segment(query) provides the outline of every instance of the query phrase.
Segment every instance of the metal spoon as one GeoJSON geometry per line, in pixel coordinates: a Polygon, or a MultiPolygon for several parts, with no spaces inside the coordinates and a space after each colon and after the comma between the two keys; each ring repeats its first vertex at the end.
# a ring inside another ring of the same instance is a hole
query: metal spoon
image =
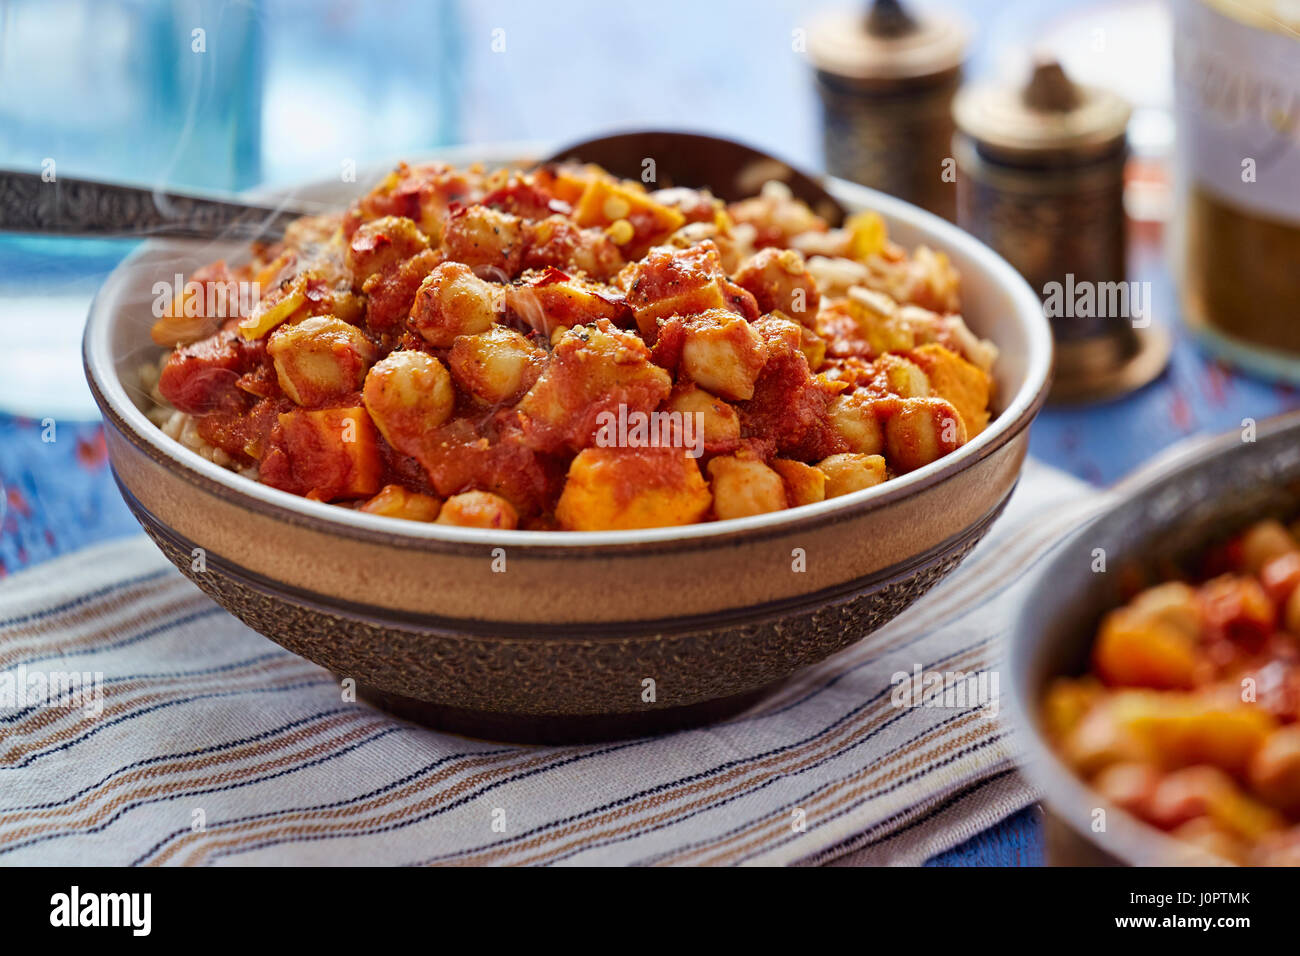
{"type": "Polygon", "coordinates": [[[263,205],[224,195],[151,189],[137,186],[61,176],[50,182],[37,173],[0,169],[0,231],[103,238],[175,237],[180,238],[252,238],[278,236],[289,223],[301,216],[332,211],[327,205],[297,201],[263,205]]]}
{"type": "MultiPolygon", "coordinates": [[[[221,194],[151,189],[132,185],[61,176],[51,182],[32,172],[0,170],[0,231],[83,237],[263,238],[277,237],[297,217],[336,211],[330,205],[291,201],[263,205],[221,194]]],[[[599,164],[616,175],[661,187],[670,185],[708,188],[715,196],[731,202],[754,195],[769,179],[785,182],[794,194],[835,226],[843,220],[844,210],[816,180],[769,154],[731,140],[698,134],[666,131],[640,131],[596,138],[558,149],[543,163],[572,159],[599,164]]]]}

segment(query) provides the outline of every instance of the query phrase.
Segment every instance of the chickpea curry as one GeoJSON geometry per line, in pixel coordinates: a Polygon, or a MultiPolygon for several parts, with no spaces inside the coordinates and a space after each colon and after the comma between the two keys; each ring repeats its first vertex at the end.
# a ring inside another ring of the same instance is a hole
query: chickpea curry
{"type": "Polygon", "coordinates": [[[1300,554],[1299,523],[1289,528],[1273,520],[1256,523],[1243,534],[1210,551],[1194,583],[1173,581],[1144,589],[1103,619],[1093,646],[1090,672],[1084,677],[1059,679],[1049,687],[1043,706],[1044,729],[1063,759],[1114,805],[1231,863],[1300,866],[1300,554]]]}
{"type": "Polygon", "coordinates": [[[154,342],[170,350],[142,375],[162,430],[211,460],[278,489],[378,515],[500,529],[604,530],[678,525],[778,511],[867,488],[930,463],[969,441],[989,424],[995,347],[972,334],[959,315],[959,276],[941,250],[899,248],[872,211],[833,229],[777,182],[745,201],[727,204],[696,188],[648,189],[590,166],[558,165],[526,171],[403,164],[343,214],[299,219],[275,244],[257,244],[243,266],[216,262],[197,271],[153,327],[154,342]],[[241,282],[260,290],[254,297],[209,294],[241,282]]]}

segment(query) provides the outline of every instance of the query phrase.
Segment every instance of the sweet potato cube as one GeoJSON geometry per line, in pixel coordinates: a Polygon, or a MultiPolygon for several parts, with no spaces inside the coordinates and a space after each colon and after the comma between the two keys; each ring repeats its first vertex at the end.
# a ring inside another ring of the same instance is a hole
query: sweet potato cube
{"type": "Polygon", "coordinates": [[[799,461],[783,459],[774,459],[770,466],[783,480],[789,506],[793,507],[823,501],[826,496],[826,475],[816,467],[799,461]]]}
{"type": "Polygon", "coordinates": [[[377,442],[377,432],[364,407],[312,410],[298,409],[279,415],[282,443],[293,477],[306,496],[325,501],[372,496],[381,488],[382,461],[377,442]]]}
{"type": "Polygon", "coordinates": [[[662,446],[643,448],[596,447],[584,449],[573,459],[556,511],[558,522],[564,530],[610,530],[685,525],[703,520],[712,502],[712,496],[696,462],[680,448],[662,446]]]}
{"type": "Polygon", "coordinates": [[[1108,614],[1103,621],[1093,653],[1093,662],[1096,672],[1106,684],[1116,686],[1149,687],[1159,689],[1190,689],[1195,685],[1197,668],[1200,659],[1194,639],[1161,619],[1147,616],[1131,608],[1122,608],[1108,614]]]}
{"type": "Polygon", "coordinates": [[[1093,677],[1079,678],[1058,678],[1049,685],[1044,695],[1041,712],[1043,728],[1049,739],[1058,743],[1080,723],[1091,708],[1101,698],[1102,688],[1093,677]]]}
{"type": "Polygon", "coordinates": [[[1116,692],[1096,705],[1066,738],[1063,749],[1066,756],[1087,775],[1118,760],[1153,761],[1170,770],[1204,763],[1215,766],[1238,778],[1244,778],[1250,760],[1277,723],[1273,716],[1253,704],[1220,699],[1206,693],[1127,689],[1116,692]]]}
{"type": "Polygon", "coordinates": [[[968,438],[973,438],[985,429],[989,420],[988,408],[991,389],[991,377],[983,370],[941,345],[927,344],[913,350],[910,357],[927,375],[932,392],[948,401],[955,408],[965,424],[968,438]]]}
{"type": "Polygon", "coordinates": [[[729,306],[724,291],[725,276],[717,247],[711,241],[683,250],[664,248],[654,249],[641,260],[628,266],[619,277],[626,291],[627,304],[633,309],[641,335],[651,342],[656,334],[658,320],[674,315],[689,316],[715,309],[725,309],[729,306]]]}

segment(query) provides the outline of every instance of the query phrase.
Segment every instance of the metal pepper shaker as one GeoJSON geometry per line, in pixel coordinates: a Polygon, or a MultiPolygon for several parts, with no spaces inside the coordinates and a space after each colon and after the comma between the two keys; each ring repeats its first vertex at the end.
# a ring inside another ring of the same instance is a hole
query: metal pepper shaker
{"type": "Polygon", "coordinates": [[[1127,224],[1123,203],[1129,105],[1117,94],[1073,83],[1055,60],[1038,62],[1025,86],[991,84],[963,89],[955,99],[958,223],[1009,260],[1041,296],[1056,342],[1052,400],[1060,402],[1089,401],[1116,397],[1154,380],[1168,361],[1170,337],[1150,321],[1150,302],[1143,289],[1126,281],[1127,224]]]}
{"type": "Polygon", "coordinates": [[[870,186],[917,204],[950,220],[955,219],[956,199],[950,148],[953,129],[950,103],[959,86],[970,32],[965,22],[951,14],[913,14],[897,0],[875,0],[864,12],[832,12],[811,24],[806,44],[823,106],[823,130],[826,167],[831,174],[870,186]]]}

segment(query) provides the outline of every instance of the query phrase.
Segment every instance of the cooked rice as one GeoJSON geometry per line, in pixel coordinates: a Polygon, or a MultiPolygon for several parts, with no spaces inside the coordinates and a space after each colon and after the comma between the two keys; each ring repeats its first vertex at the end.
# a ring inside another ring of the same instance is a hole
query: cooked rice
{"type": "Polygon", "coordinates": [[[198,433],[198,420],[192,415],[177,410],[163,397],[158,387],[162,367],[166,364],[171,352],[167,351],[155,362],[146,363],[139,368],[138,377],[141,386],[148,397],[151,406],[145,410],[145,414],[164,434],[209,461],[254,480],[258,479],[258,468],[254,466],[243,467],[225,451],[210,444],[198,433]]]}

